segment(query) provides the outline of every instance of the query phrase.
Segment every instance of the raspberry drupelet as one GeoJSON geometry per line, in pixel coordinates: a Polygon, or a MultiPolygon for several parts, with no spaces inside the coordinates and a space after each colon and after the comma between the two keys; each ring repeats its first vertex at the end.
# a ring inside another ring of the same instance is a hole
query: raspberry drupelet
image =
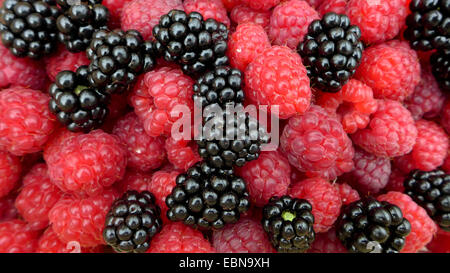
{"type": "Polygon", "coordinates": [[[0,198],[7,196],[11,190],[15,187],[20,178],[22,166],[21,165],[20,158],[9,153],[5,151],[0,151],[0,198]]]}

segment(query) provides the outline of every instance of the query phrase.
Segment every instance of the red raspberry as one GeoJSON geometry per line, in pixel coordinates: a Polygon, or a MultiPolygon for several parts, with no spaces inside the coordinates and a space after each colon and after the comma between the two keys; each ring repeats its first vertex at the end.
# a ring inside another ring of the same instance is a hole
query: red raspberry
{"type": "Polygon", "coordinates": [[[155,172],[152,177],[151,181],[148,185],[147,190],[153,193],[156,199],[156,204],[160,207],[161,211],[161,216],[164,222],[168,222],[166,215],[168,208],[165,202],[166,197],[171,193],[176,184],[176,180],[177,176],[182,172],[174,170],[160,170],[162,171],[155,172]]]}
{"type": "Polygon", "coordinates": [[[304,180],[297,183],[293,184],[289,191],[289,195],[295,198],[304,199],[308,200],[312,206],[312,212],[315,219],[313,228],[316,233],[329,231],[339,216],[342,203],[339,192],[335,187],[326,180],[318,177],[317,177],[304,180]]]}
{"type": "Polygon", "coordinates": [[[279,4],[281,0],[241,0],[242,3],[251,8],[255,10],[268,10],[274,7],[279,4]]]}
{"type": "Polygon", "coordinates": [[[222,2],[228,11],[230,11],[236,6],[240,4],[241,4],[241,0],[222,0],[222,2]]]}
{"type": "Polygon", "coordinates": [[[45,142],[47,141],[49,136],[55,128],[57,124],[55,117],[49,111],[48,106],[49,96],[39,91],[20,87],[13,87],[0,91],[0,150],[6,150],[13,154],[18,156],[30,153],[41,151],[45,142]]]}
{"type": "Polygon", "coordinates": [[[81,66],[85,65],[89,65],[90,61],[87,57],[85,52],[73,53],[69,52],[63,45],[60,45],[55,53],[50,56],[45,60],[45,64],[46,70],[48,76],[51,81],[55,81],[56,75],[60,72],[65,70],[69,70],[74,72],[81,66]]]}
{"type": "Polygon", "coordinates": [[[378,110],[372,115],[371,120],[367,128],[358,131],[352,135],[353,142],[358,145],[368,152],[380,157],[395,157],[407,154],[411,151],[415,143],[417,135],[417,130],[410,112],[400,103],[398,101],[388,100],[378,100],[378,110]]]}
{"type": "Polygon", "coordinates": [[[32,229],[27,225],[24,221],[16,219],[0,223],[0,253],[32,253],[36,250],[38,240],[39,232],[32,229]]]}
{"type": "Polygon", "coordinates": [[[50,157],[47,156],[48,172],[52,182],[65,192],[80,194],[86,194],[92,196],[96,195],[102,192],[104,188],[111,186],[113,183],[121,179],[124,175],[127,162],[127,153],[125,145],[122,144],[117,136],[111,135],[100,130],[96,130],[89,133],[66,138],[64,142],[52,149],[56,154],[50,157]]]}
{"type": "Polygon", "coordinates": [[[245,71],[246,67],[258,56],[262,54],[266,49],[271,47],[270,42],[268,38],[266,33],[262,27],[253,23],[245,23],[239,25],[234,33],[230,37],[228,43],[228,50],[227,54],[230,60],[230,64],[234,67],[242,71],[245,71]]]}
{"type": "Polygon", "coordinates": [[[121,195],[122,194],[129,190],[135,190],[140,192],[146,190],[148,190],[148,186],[150,183],[152,178],[152,174],[138,172],[130,170],[128,170],[125,174],[123,179],[115,184],[114,186],[118,191],[121,195]]]}
{"type": "Polygon", "coordinates": [[[353,159],[355,166],[352,172],[348,173],[348,182],[362,193],[367,194],[376,194],[386,186],[389,180],[391,172],[391,163],[389,158],[382,157],[378,157],[361,149],[355,149],[355,155],[353,159]]]}
{"type": "Polygon", "coordinates": [[[384,1],[362,0],[350,0],[347,5],[346,13],[350,19],[350,21],[360,27],[362,34],[362,40],[366,43],[370,44],[383,42],[391,39],[398,35],[400,31],[405,24],[405,20],[409,10],[407,0],[394,0],[384,1]]]}
{"type": "Polygon", "coordinates": [[[161,232],[156,235],[152,240],[148,253],[211,253],[215,251],[208,240],[204,238],[203,234],[199,231],[191,228],[187,226],[182,223],[177,222],[173,222],[163,226],[161,232]]]}
{"type": "Polygon", "coordinates": [[[404,192],[404,180],[406,179],[407,175],[397,168],[393,167],[391,171],[391,175],[390,175],[388,183],[385,188],[385,191],[393,191],[404,192]]]}
{"type": "Polygon", "coordinates": [[[318,8],[325,0],[305,0],[306,2],[314,8],[318,8]]]}
{"type": "Polygon", "coordinates": [[[299,170],[306,173],[309,177],[318,176],[329,179],[333,179],[344,173],[352,170],[354,151],[351,141],[336,118],[328,115],[320,106],[312,105],[310,109],[303,116],[295,116],[290,119],[283,132],[280,141],[282,150],[288,158],[290,163],[299,170]]]}
{"type": "Polygon", "coordinates": [[[121,17],[123,8],[125,4],[132,1],[133,0],[103,0],[101,3],[109,10],[110,16],[108,24],[111,30],[112,29],[120,28],[121,24],[121,17]]]}
{"type": "Polygon", "coordinates": [[[175,169],[186,170],[192,166],[196,163],[202,160],[198,153],[198,148],[195,142],[181,139],[176,141],[173,137],[168,137],[165,142],[165,147],[167,154],[169,162],[174,165],[175,169]]]}
{"type": "Polygon", "coordinates": [[[442,110],[441,117],[441,124],[444,129],[450,134],[450,98],[445,104],[442,110]]]}
{"type": "Polygon", "coordinates": [[[189,77],[183,74],[182,70],[178,68],[162,67],[153,71],[146,73],[136,85],[130,99],[133,107],[135,108],[135,112],[142,122],[147,133],[151,136],[158,136],[163,134],[170,135],[173,123],[179,119],[180,115],[175,115],[174,111],[177,106],[186,106],[193,111],[193,102],[192,98],[194,81],[189,77]]]}
{"type": "Polygon", "coordinates": [[[38,90],[44,90],[48,83],[45,66],[36,61],[29,58],[19,58],[12,55],[7,48],[0,44],[0,88],[6,88],[10,86],[22,86],[27,87],[38,90]]]}
{"type": "Polygon", "coordinates": [[[389,192],[386,194],[382,195],[377,198],[380,201],[386,201],[399,207],[402,211],[403,215],[411,224],[411,233],[406,238],[405,246],[401,252],[408,253],[415,253],[422,249],[430,242],[437,231],[437,226],[427,214],[425,210],[414,202],[409,196],[400,192],[389,192]]]}
{"type": "Polygon", "coordinates": [[[373,92],[371,88],[360,81],[352,79],[337,93],[328,93],[322,92],[317,99],[316,103],[332,114],[336,114],[342,124],[345,131],[350,134],[355,133],[358,129],[362,129],[366,127],[370,120],[370,115],[374,113],[377,109],[377,102],[373,97],[373,92]]]}
{"type": "Polygon", "coordinates": [[[248,218],[244,218],[232,225],[227,225],[224,229],[214,232],[212,238],[212,243],[217,252],[222,253],[273,253],[275,252],[268,238],[267,234],[263,229],[260,223],[256,220],[248,218]]]}
{"type": "Polygon", "coordinates": [[[244,5],[240,5],[235,7],[234,7],[230,14],[230,17],[232,21],[238,25],[246,23],[253,23],[259,25],[264,28],[266,32],[270,23],[271,11],[260,11],[254,10],[244,5]]]}
{"type": "Polygon", "coordinates": [[[442,164],[442,169],[447,172],[450,173],[450,149],[449,149],[445,160],[444,161],[443,166],[442,164]]]}
{"type": "Polygon", "coordinates": [[[24,185],[21,190],[15,201],[15,205],[18,211],[25,220],[29,223],[30,227],[38,230],[46,228],[49,222],[48,214],[52,207],[62,198],[63,194],[50,180],[47,173],[47,168],[45,164],[36,164],[23,179],[23,183],[24,185]]]}
{"type": "Polygon", "coordinates": [[[450,234],[447,232],[440,230],[439,230],[437,234],[433,239],[426,247],[427,249],[433,253],[450,253],[450,234]]]}
{"type": "Polygon", "coordinates": [[[16,208],[14,204],[15,200],[15,196],[14,195],[10,195],[0,199],[0,222],[8,221],[17,218],[18,213],[16,208]]]}
{"type": "Polygon", "coordinates": [[[410,49],[408,43],[395,40],[389,42],[373,46],[365,50],[360,65],[356,71],[355,78],[370,86],[373,90],[374,96],[376,98],[402,101],[407,97],[412,94],[415,88],[420,81],[420,65],[417,54],[414,50],[410,49]]]}
{"type": "Polygon", "coordinates": [[[145,40],[151,39],[152,35],[152,30],[154,26],[158,24],[161,16],[168,13],[171,9],[183,10],[182,0],[134,0],[124,4],[121,15],[121,26],[124,31],[131,29],[134,29],[139,31],[145,40]]]}
{"type": "Polygon", "coordinates": [[[79,199],[73,196],[67,196],[56,203],[49,213],[49,219],[54,231],[62,242],[67,243],[74,241],[79,243],[83,247],[93,247],[104,243],[102,233],[106,216],[114,200],[119,197],[116,191],[112,190],[105,190],[102,194],[83,199],[79,199]]]}
{"type": "Polygon", "coordinates": [[[269,152],[262,152],[257,160],[249,162],[242,167],[236,170],[237,174],[243,178],[246,182],[250,197],[250,201],[255,205],[261,207],[268,203],[269,199],[273,196],[282,196],[287,194],[288,188],[291,183],[291,168],[287,159],[278,151],[271,151],[269,152]]]}
{"type": "Polygon", "coordinates": [[[285,45],[292,49],[296,49],[298,44],[301,42],[308,31],[309,24],[314,20],[319,19],[319,14],[307,2],[299,0],[292,0],[282,3],[275,8],[271,16],[269,30],[269,37],[274,45],[285,45]]]}
{"type": "Polygon", "coordinates": [[[408,173],[416,168],[424,171],[431,171],[442,165],[447,155],[449,144],[448,137],[443,128],[442,128],[432,121],[420,120],[416,122],[418,134],[415,144],[411,153],[395,159],[396,166],[406,173],[408,173]]]}
{"type": "Polygon", "coordinates": [[[317,234],[315,239],[311,247],[308,251],[310,253],[346,253],[348,252],[346,248],[344,247],[339,239],[336,234],[336,230],[334,228],[327,231],[329,232],[321,233],[317,234]]]}
{"type": "Polygon", "coordinates": [[[247,97],[258,105],[266,105],[270,106],[275,105],[279,105],[279,117],[283,119],[289,118],[297,113],[302,114],[309,108],[311,99],[310,81],[307,75],[306,69],[302,63],[299,55],[295,52],[286,47],[273,46],[254,59],[248,66],[245,73],[246,91],[247,97]]]}
{"type": "Polygon", "coordinates": [[[349,0],[324,0],[320,5],[317,10],[322,18],[326,13],[330,12],[334,12],[338,14],[345,14],[347,4],[349,0]]]}
{"type": "Polygon", "coordinates": [[[228,27],[230,27],[230,19],[228,18],[227,11],[224,5],[221,0],[184,0],[183,5],[186,13],[197,12],[203,15],[204,20],[211,18],[226,25],[228,27]]]}
{"type": "Polygon", "coordinates": [[[341,184],[334,184],[334,186],[338,191],[343,205],[347,205],[356,201],[360,200],[360,198],[359,193],[355,190],[349,185],[345,183],[341,184]]]}
{"type": "Polygon", "coordinates": [[[142,125],[135,113],[131,112],[121,118],[116,124],[113,130],[113,134],[119,137],[121,141],[127,145],[128,153],[128,167],[139,171],[146,172],[158,168],[164,163],[166,156],[164,148],[164,143],[165,139],[162,137],[152,137],[146,134],[142,125]]]}
{"type": "Polygon", "coordinates": [[[429,70],[429,67],[427,67],[422,69],[421,81],[416,87],[412,95],[405,100],[405,104],[409,111],[411,112],[414,119],[417,120],[421,119],[422,117],[427,118],[433,118],[438,116],[444,104],[445,96],[440,89],[438,84],[436,80],[429,70]]]}
{"type": "Polygon", "coordinates": [[[35,253],[101,253],[101,247],[95,247],[91,248],[81,247],[75,244],[65,243],[61,241],[50,226],[41,236],[38,242],[38,246],[35,253]]]}
{"type": "Polygon", "coordinates": [[[10,191],[15,187],[20,178],[21,172],[21,163],[19,158],[5,151],[0,151],[0,198],[7,196],[10,191]]]}
{"type": "Polygon", "coordinates": [[[52,164],[55,160],[59,160],[60,155],[58,154],[60,149],[60,146],[71,139],[72,138],[83,134],[80,132],[75,133],[68,130],[64,127],[60,127],[51,135],[44,148],[44,159],[48,165],[50,161],[52,164]]]}

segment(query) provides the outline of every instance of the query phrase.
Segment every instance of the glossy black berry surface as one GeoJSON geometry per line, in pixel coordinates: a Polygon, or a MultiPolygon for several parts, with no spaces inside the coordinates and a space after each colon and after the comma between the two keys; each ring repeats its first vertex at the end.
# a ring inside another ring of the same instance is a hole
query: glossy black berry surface
{"type": "Polygon", "coordinates": [[[380,202],[370,197],[365,199],[354,202],[344,207],[342,212],[338,220],[336,228],[337,235],[343,244],[350,252],[357,253],[397,253],[401,251],[405,244],[405,239],[411,231],[411,224],[403,215],[401,209],[395,205],[385,202],[380,202]]]}
{"type": "Polygon", "coordinates": [[[430,62],[432,70],[432,72],[438,82],[440,87],[443,91],[450,92],[450,50],[439,50],[441,51],[437,51],[431,55],[430,62]]]}
{"type": "Polygon", "coordinates": [[[405,193],[409,195],[412,199],[424,208],[427,212],[437,223],[442,229],[450,232],[450,175],[441,170],[436,170],[428,172],[415,170],[416,171],[411,172],[404,182],[405,189],[405,193]]]}
{"type": "Polygon", "coordinates": [[[166,196],[166,203],[168,207],[167,216],[169,220],[182,222],[187,225],[204,230],[218,230],[223,228],[226,224],[235,223],[239,220],[241,213],[248,211],[250,204],[246,184],[243,179],[235,175],[232,169],[225,169],[215,168],[205,162],[201,162],[188,169],[186,173],[179,175],[176,180],[176,185],[173,189],[170,195],[166,196]]]}
{"type": "Polygon", "coordinates": [[[123,196],[115,201],[112,206],[106,217],[103,233],[103,237],[106,243],[112,247],[117,252],[125,252],[144,253],[150,247],[151,239],[161,230],[162,222],[160,215],[160,209],[155,203],[155,197],[148,191],[139,192],[135,191],[127,191],[123,196]]]}
{"type": "Polygon", "coordinates": [[[351,25],[349,19],[346,15],[342,15],[331,12],[324,15],[321,20],[315,20],[309,25],[308,32],[303,41],[298,45],[297,50],[301,57],[306,68],[313,87],[321,91],[334,93],[339,91],[348,81],[352,77],[360,63],[364,47],[360,40],[361,36],[361,31],[358,26],[351,25]]]}
{"type": "Polygon", "coordinates": [[[57,30],[55,24],[59,11],[54,0],[43,0],[39,1],[33,0],[5,0],[0,10],[0,30],[1,40],[4,46],[10,49],[13,54],[18,57],[28,57],[36,59],[53,52],[57,39],[57,30]]]}
{"type": "Polygon", "coordinates": [[[97,4],[102,4],[102,0],[56,0],[56,2],[62,11],[67,11],[71,6],[83,3],[86,4],[93,6],[97,4]]]}
{"type": "Polygon", "coordinates": [[[283,253],[301,253],[305,252],[309,249],[315,238],[315,233],[313,229],[314,219],[312,212],[312,206],[307,200],[292,198],[288,196],[284,196],[280,197],[272,197],[267,205],[264,206],[262,224],[264,229],[268,235],[272,244],[277,251],[283,253]]]}

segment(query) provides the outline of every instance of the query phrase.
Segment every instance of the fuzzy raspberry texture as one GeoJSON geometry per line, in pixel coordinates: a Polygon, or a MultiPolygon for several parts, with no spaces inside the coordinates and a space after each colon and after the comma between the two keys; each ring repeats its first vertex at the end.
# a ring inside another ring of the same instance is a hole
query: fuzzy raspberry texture
{"type": "Polygon", "coordinates": [[[400,31],[405,24],[405,19],[409,12],[408,6],[409,2],[408,0],[391,0],[387,1],[369,0],[350,0],[347,5],[346,12],[352,23],[360,27],[362,34],[362,39],[366,44],[380,43],[391,39],[398,35],[400,31]]]}
{"type": "Polygon", "coordinates": [[[444,106],[442,110],[441,117],[441,124],[448,134],[450,134],[450,99],[448,99],[444,106]]]}
{"type": "Polygon", "coordinates": [[[269,10],[279,4],[281,0],[241,0],[242,3],[247,6],[255,10],[269,10]]]}
{"type": "Polygon", "coordinates": [[[59,72],[67,70],[75,72],[79,67],[85,65],[89,65],[90,61],[87,57],[85,52],[73,53],[68,51],[64,45],[60,45],[55,53],[45,59],[45,64],[46,72],[48,76],[51,81],[55,81],[56,76],[59,72]]]}
{"type": "Polygon", "coordinates": [[[261,207],[268,203],[269,199],[273,196],[282,196],[287,194],[288,188],[291,182],[291,168],[287,159],[278,151],[271,151],[269,152],[262,152],[257,160],[249,162],[242,167],[236,170],[237,174],[243,178],[246,182],[250,197],[250,201],[255,205],[261,207]]]}
{"type": "Polygon", "coordinates": [[[56,155],[49,156],[44,154],[48,167],[48,171],[51,181],[63,191],[80,195],[86,195],[93,196],[101,193],[103,189],[110,186],[124,176],[127,163],[127,151],[125,146],[117,136],[108,134],[100,130],[95,130],[87,134],[82,134],[66,138],[64,142],[51,149],[56,155]]]}
{"type": "Polygon", "coordinates": [[[362,193],[367,194],[375,194],[379,192],[387,185],[391,172],[391,163],[389,158],[383,157],[378,157],[361,149],[357,148],[355,151],[355,155],[353,159],[355,166],[352,172],[349,173],[349,183],[357,189],[362,193]]]}
{"type": "Polygon", "coordinates": [[[259,25],[264,28],[266,32],[270,23],[271,11],[262,11],[254,10],[247,6],[243,5],[238,5],[231,10],[230,17],[231,21],[238,25],[246,23],[253,23],[259,25]]]}
{"type": "Polygon", "coordinates": [[[426,247],[430,252],[435,253],[450,253],[450,235],[449,233],[445,231],[439,230],[437,234],[433,239],[426,247]]]}
{"type": "Polygon", "coordinates": [[[406,238],[405,245],[401,252],[406,253],[415,253],[422,249],[430,242],[437,231],[437,226],[429,216],[425,210],[417,204],[407,195],[400,192],[394,192],[392,191],[378,197],[378,201],[385,201],[395,205],[401,209],[404,217],[411,223],[411,233],[406,238]]]}
{"type": "Polygon", "coordinates": [[[135,190],[139,192],[147,190],[152,178],[152,174],[146,173],[137,172],[132,170],[127,170],[122,180],[114,184],[115,189],[117,189],[120,195],[121,194],[122,194],[129,190],[135,190]]]}
{"type": "Polygon", "coordinates": [[[22,187],[20,192],[15,201],[15,205],[18,211],[25,221],[26,220],[31,227],[37,230],[43,229],[47,227],[49,222],[48,213],[57,202],[62,198],[63,194],[60,189],[51,182],[47,172],[47,168],[45,164],[36,164],[23,179],[24,186],[22,187]]]}
{"type": "Polygon", "coordinates": [[[182,70],[178,68],[162,67],[153,71],[146,73],[136,85],[130,99],[135,112],[143,123],[145,131],[151,136],[170,135],[173,123],[183,116],[176,110],[183,110],[185,106],[193,112],[193,103],[192,98],[194,81],[189,77],[183,74],[182,70]]]}
{"type": "Polygon", "coordinates": [[[0,88],[6,88],[12,86],[22,86],[38,90],[44,90],[46,86],[48,81],[45,67],[37,61],[33,60],[29,58],[19,58],[14,56],[7,48],[0,44],[0,88]]]}
{"type": "Polygon", "coordinates": [[[263,53],[266,49],[271,47],[271,45],[267,35],[263,28],[259,25],[252,23],[244,23],[239,25],[238,26],[235,32],[229,37],[228,44],[228,49],[227,54],[229,58],[231,66],[240,70],[244,71],[251,62],[258,56],[263,53]]]}
{"type": "Polygon", "coordinates": [[[152,137],[146,134],[142,124],[134,112],[131,112],[119,119],[113,130],[113,134],[119,137],[120,140],[127,145],[128,155],[128,167],[140,171],[145,172],[159,168],[164,162],[166,158],[166,155],[164,147],[164,143],[165,139],[162,137],[152,137]]]}
{"type": "Polygon", "coordinates": [[[201,232],[193,229],[179,222],[174,222],[163,226],[161,232],[156,235],[152,240],[148,253],[211,253],[216,252],[212,246],[209,241],[205,238],[201,232]]]}
{"type": "Polygon", "coordinates": [[[0,91],[0,150],[5,150],[15,155],[19,156],[30,153],[41,151],[49,136],[57,126],[56,118],[52,115],[48,107],[49,97],[48,95],[36,90],[19,87],[12,87],[0,91]]]}
{"type": "Polygon", "coordinates": [[[0,253],[33,253],[37,247],[39,232],[32,229],[27,225],[24,221],[16,219],[0,223],[0,253]]]}
{"type": "Polygon", "coordinates": [[[196,163],[202,160],[198,153],[198,148],[194,141],[185,140],[181,139],[178,140],[174,138],[170,137],[165,140],[165,148],[169,162],[177,169],[186,170],[192,166],[196,163]]]}
{"type": "Polygon", "coordinates": [[[273,10],[270,20],[269,33],[269,37],[274,45],[280,45],[287,46],[292,49],[296,49],[298,44],[301,42],[308,31],[309,24],[316,19],[320,19],[318,13],[306,2],[302,0],[291,0],[282,3],[273,10]]]}
{"type": "Polygon", "coordinates": [[[0,198],[7,196],[11,190],[15,187],[20,178],[21,172],[21,165],[20,158],[13,155],[5,151],[0,151],[0,198]]]}
{"type": "Polygon", "coordinates": [[[54,207],[50,210],[49,215],[50,222],[54,231],[62,242],[67,243],[74,241],[79,243],[83,247],[94,247],[101,244],[104,244],[102,233],[106,217],[112,203],[119,196],[115,190],[105,190],[102,194],[92,197],[82,199],[72,196],[67,196],[56,203],[54,207]]]}
{"type": "Polygon", "coordinates": [[[228,27],[230,27],[230,20],[227,13],[227,10],[221,0],[184,0],[183,4],[185,13],[197,12],[201,14],[205,20],[211,18],[226,25],[228,27]]]}
{"type": "Polygon", "coordinates": [[[64,127],[60,127],[52,133],[52,134],[49,138],[44,147],[44,151],[43,156],[45,161],[48,162],[56,160],[61,156],[57,153],[59,153],[60,147],[62,145],[70,139],[74,137],[82,135],[84,133],[78,132],[72,132],[67,129],[64,127]]]}
{"type": "Polygon", "coordinates": [[[121,26],[124,31],[132,29],[138,30],[146,41],[152,37],[152,30],[155,25],[157,25],[161,16],[168,13],[171,9],[184,10],[183,5],[181,0],[133,0],[133,1],[125,3],[122,10],[121,17],[121,26]]]}
{"type": "Polygon", "coordinates": [[[293,184],[289,191],[289,195],[295,198],[304,199],[308,200],[312,206],[312,212],[315,218],[313,227],[315,232],[319,233],[329,231],[340,214],[340,210],[342,206],[342,201],[338,190],[330,183],[324,179],[316,177],[317,178],[310,178],[293,184]]]}
{"type": "Polygon", "coordinates": [[[297,113],[302,114],[309,109],[311,98],[310,80],[307,75],[306,69],[302,63],[300,56],[295,52],[286,47],[277,46],[273,46],[254,59],[248,66],[245,73],[246,95],[250,100],[259,105],[279,106],[279,118],[286,119],[291,117],[297,113]]]}
{"type": "Polygon", "coordinates": [[[318,8],[325,0],[304,0],[314,8],[318,8]]]}
{"type": "Polygon", "coordinates": [[[338,93],[329,93],[321,92],[316,99],[316,104],[321,106],[330,113],[337,115],[345,131],[350,134],[355,133],[358,129],[362,129],[366,127],[370,120],[370,115],[374,113],[377,109],[377,102],[374,98],[372,88],[357,80],[351,79],[338,93]]]}
{"type": "Polygon", "coordinates": [[[449,138],[442,127],[431,121],[420,120],[416,122],[416,127],[418,131],[416,142],[411,153],[395,159],[396,166],[404,172],[408,173],[414,169],[418,169],[424,171],[431,171],[442,165],[447,155],[449,144],[449,138]]]}
{"type": "Polygon", "coordinates": [[[420,81],[421,70],[419,60],[415,51],[410,48],[408,43],[403,41],[394,40],[389,42],[372,46],[365,50],[360,65],[356,71],[355,78],[361,81],[369,86],[373,89],[374,97],[381,99],[389,99],[402,101],[413,93],[417,85],[420,81]]]}
{"type": "Polygon", "coordinates": [[[61,241],[50,226],[40,237],[38,243],[37,250],[36,248],[36,253],[101,253],[101,246],[90,248],[80,247],[75,243],[65,243],[61,241]]]}
{"type": "Polygon", "coordinates": [[[100,3],[106,7],[108,8],[110,15],[108,23],[108,26],[112,29],[120,28],[121,24],[121,15],[125,4],[132,1],[133,0],[104,0],[100,3]]]}
{"type": "Polygon", "coordinates": [[[388,183],[385,188],[385,191],[393,191],[404,192],[405,188],[404,187],[404,180],[406,179],[407,175],[399,169],[394,166],[392,166],[391,173],[388,183]]]}
{"type": "Polygon", "coordinates": [[[320,5],[317,10],[322,18],[326,13],[330,12],[334,12],[338,14],[345,14],[347,4],[349,0],[324,0],[320,5]]]}
{"type": "Polygon", "coordinates": [[[154,194],[156,200],[156,204],[160,207],[161,211],[161,216],[164,223],[169,221],[166,216],[168,208],[165,202],[166,197],[172,192],[172,190],[176,185],[176,180],[177,176],[182,172],[174,170],[161,170],[154,173],[151,179],[151,181],[148,185],[147,190],[154,194]]]}
{"type": "Polygon", "coordinates": [[[444,104],[445,100],[445,96],[440,89],[438,84],[435,78],[428,67],[422,68],[421,80],[415,89],[411,96],[410,96],[405,100],[405,104],[407,108],[412,114],[413,118],[416,120],[423,118],[434,118],[438,116],[444,104]]]}
{"type": "Polygon", "coordinates": [[[334,186],[338,191],[343,205],[347,205],[356,201],[360,200],[360,196],[358,192],[349,185],[345,183],[341,183],[343,184],[334,184],[334,186]]]}
{"type": "Polygon", "coordinates": [[[256,220],[249,218],[244,218],[232,225],[227,225],[224,229],[214,232],[212,238],[212,243],[217,252],[222,253],[273,253],[275,252],[268,238],[267,234],[263,229],[260,223],[256,220]]]}
{"type": "Polygon", "coordinates": [[[15,196],[14,195],[10,195],[0,199],[0,222],[2,222],[12,220],[17,218],[18,214],[17,210],[14,204],[15,200],[15,196]]]}
{"type": "Polygon", "coordinates": [[[348,252],[344,245],[343,245],[339,239],[336,234],[336,230],[334,228],[327,231],[329,232],[321,233],[317,234],[315,239],[311,247],[308,251],[310,253],[346,253],[348,252]]]}
{"type": "Polygon", "coordinates": [[[228,11],[230,11],[235,7],[241,4],[241,0],[222,0],[222,2],[225,7],[228,11]]]}
{"type": "Polygon", "coordinates": [[[355,144],[356,144],[368,152],[381,157],[395,157],[407,154],[412,150],[417,138],[417,130],[410,112],[400,103],[398,101],[388,100],[378,100],[378,110],[371,116],[371,120],[367,128],[358,131],[352,135],[352,138],[355,144]]]}
{"type": "Polygon", "coordinates": [[[344,173],[351,171],[353,167],[353,162],[354,150],[351,141],[338,120],[327,113],[324,109],[319,106],[313,105],[304,115],[292,117],[284,129],[280,139],[281,148],[291,164],[299,170],[306,173],[309,177],[319,176],[328,179],[334,179],[344,173]]]}

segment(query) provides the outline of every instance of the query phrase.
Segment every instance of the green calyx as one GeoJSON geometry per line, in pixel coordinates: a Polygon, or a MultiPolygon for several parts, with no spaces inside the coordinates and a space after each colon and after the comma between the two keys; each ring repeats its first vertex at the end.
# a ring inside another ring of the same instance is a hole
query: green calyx
{"type": "Polygon", "coordinates": [[[284,211],[281,216],[283,219],[283,220],[292,222],[296,217],[296,213],[294,212],[288,211],[284,211]]]}
{"type": "Polygon", "coordinates": [[[82,91],[86,89],[88,89],[88,87],[86,86],[80,85],[75,88],[74,92],[78,97],[82,91]]]}

